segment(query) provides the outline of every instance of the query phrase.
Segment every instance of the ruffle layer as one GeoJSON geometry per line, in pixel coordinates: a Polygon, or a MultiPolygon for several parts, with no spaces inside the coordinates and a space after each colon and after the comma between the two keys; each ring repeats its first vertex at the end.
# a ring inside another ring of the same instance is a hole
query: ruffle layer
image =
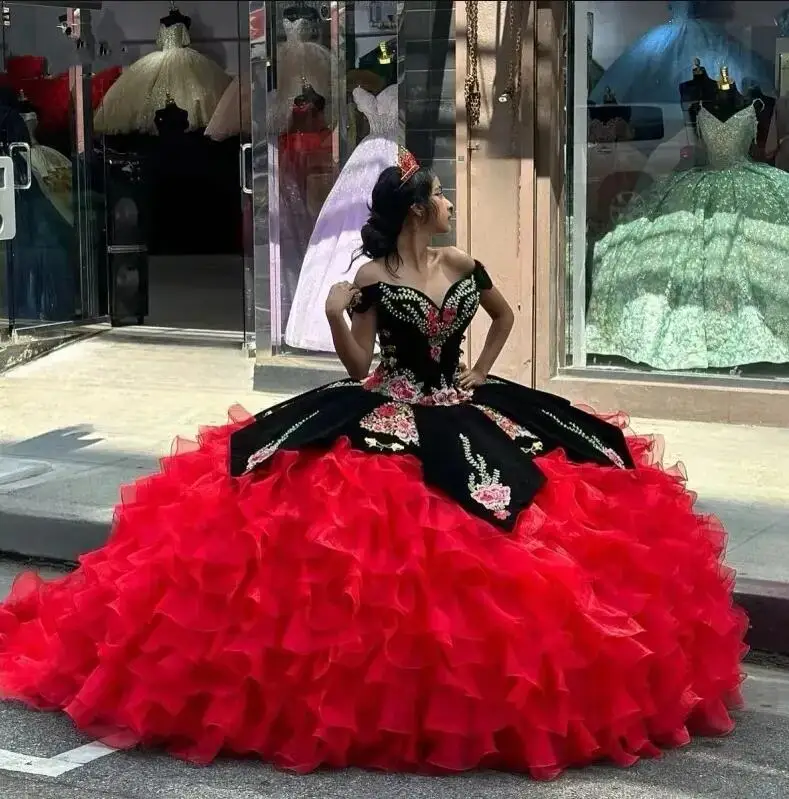
{"type": "Polygon", "coordinates": [[[732,606],[733,575],[721,562],[726,536],[717,520],[696,515],[681,474],[661,470],[656,441],[630,437],[636,471],[570,464],[559,451],[538,460],[549,480],[511,535],[505,535],[425,485],[415,457],[360,453],[341,440],[326,454],[279,452],[266,469],[239,479],[228,477],[228,437],[251,418],[236,408],[228,426],[202,429],[197,443],[179,442],[158,473],[124,489],[108,545],[83,557],[79,570],[51,583],[23,574],[0,611],[0,690],[39,708],[66,710],[78,727],[114,746],[159,745],[195,762],[208,763],[220,753],[252,754],[296,772],[353,765],[391,770],[454,772],[481,766],[523,771],[545,780],[567,768],[606,758],[624,766],[687,742],[691,733],[724,734],[733,728],[728,708],[738,705],[745,616],[732,606]]]}

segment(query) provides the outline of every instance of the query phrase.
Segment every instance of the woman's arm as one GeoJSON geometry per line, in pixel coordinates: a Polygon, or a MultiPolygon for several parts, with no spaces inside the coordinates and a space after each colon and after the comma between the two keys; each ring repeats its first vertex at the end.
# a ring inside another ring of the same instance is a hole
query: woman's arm
{"type": "Polygon", "coordinates": [[[480,293],[480,304],[492,320],[481,352],[473,368],[477,372],[484,377],[488,375],[505,344],[514,325],[514,314],[506,300],[497,288],[493,287],[480,293]]]}
{"type": "MultiPolygon", "coordinates": [[[[514,324],[514,314],[506,300],[494,285],[480,292],[480,306],[490,315],[491,323],[482,350],[472,369],[464,369],[459,380],[460,388],[472,389],[484,382],[505,344],[514,324]]],[[[454,268],[461,274],[470,274],[476,268],[476,262],[466,253],[458,248],[446,248],[446,254],[454,268]]]]}
{"type": "Polygon", "coordinates": [[[371,307],[365,312],[353,314],[350,328],[346,319],[346,313],[359,298],[360,290],[359,286],[346,282],[341,282],[332,287],[326,302],[326,314],[337,354],[350,377],[357,380],[362,380],[368,375],[373,356],[376,331],[376,320],[375,309],[371,307]]]}
{"type": "Polygon", "coordinates": [[[375,310],[371,308],[363,313],[357,313],[353,315],[350,327],[347,322],[344,313],[327,315],[333,340],[337,354],[350,377],[356,380],[362,380],[368,376],[373,357],[376,327],[375,310]]]}

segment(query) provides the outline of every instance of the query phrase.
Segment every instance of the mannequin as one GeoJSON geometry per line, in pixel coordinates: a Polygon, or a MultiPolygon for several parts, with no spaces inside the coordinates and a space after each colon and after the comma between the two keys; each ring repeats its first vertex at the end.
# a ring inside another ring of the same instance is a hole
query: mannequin
{"type": "Polygon", "coordinates": [[[720,73],[716,83],[716,89],[712,96],[703,99],[700,104],[716,117],[719,121],[724,122],[751,104],[740,92],[736,83],[729,74],[728,67],[724,65],[720,69],[720,73]]]}
{"type": "Polygon", "coordinates": [[[166,96],[172,98],[179,107],[187,112],[191,129],[201,129],[207,126],[231,79],[218,64],[190,47],[189,28],[192,20],[180,12],[173,3],[169,15],[161,18],[157,42],[161,49],[143,56],[128,68],[107,91],[95,116],[96,133],[123,134],[137,132],[156,135],[155,115],[166,96]]]}
{"type": "Polygon", "coordinates": [[[182,24],[187,28],[191,28],[191,18],[181,13],[174,2],[170,2],[170,10],[168,14],[160,19],[160,24],[166,27],[170,27],[176,24],[182,24]]]}
{"type": "Polygon", "coordinates": [[[164,107],[156,111],[155,116],[155,125],[160,136],[181,136],[186,132],[189,127],[189,116],[187,111],[179,107],[172,98],[168,96],[164,107]]]}
{"type": "Polygon", "coordinates": [[[290,346],[309,350],[330,352],[334,350],[332,338],[323,308],[331,285],[341,280],[352,280],[362,260],[354,261],[354,256],[361,243],[360,230],[368,216],[371,193],[378,177],[384,169],[397,163],[398,85],[394,83],[374,95],[359,87],[353,90],[354,102],[368,120],[370,132],[355,149],[344,166],[321,210],[304,257],[292,310],[287,322],[286,341],[290,346]]]}
{"type": "Polygon", "coordinates": [[[699,58],[693,58],[692,78],[679,84],[679,92],[686,124],[692,131],[694,141],[696,137],[696,117],[701,102],[713,99],[718,89],[716,80],[711,79],[699,58]]]}
{"type": "Polygon", "coordinates": [[[358,63],[358,68],[370,71],[380,75],[388,85],[397,81],[397,38],[381,41],[375,49],[360,57],[358,63]]]}

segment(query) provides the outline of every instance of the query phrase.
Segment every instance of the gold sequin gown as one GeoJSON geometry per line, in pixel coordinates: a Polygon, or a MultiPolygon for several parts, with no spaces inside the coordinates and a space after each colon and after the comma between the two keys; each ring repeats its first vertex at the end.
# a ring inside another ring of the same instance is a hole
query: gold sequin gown
{"type": "Polygon", "coordinates": [[[224,93],[205,131],[205,135],[215,141],[222,141],[242,133],[249,135],[250,131],[251,107],[251,92],[248,84],[241,88],[239,77],[234,77],[224,93]]]}
{"type": "Polygon", "coordinates": [[[728,368],[757,363],[789,363],[789,173],[750,159],[748,153],[757,131],[757,113],[751,105],[722,122],[702,107],[698,116],[698,130],[706,149],[708,165],[670,174],[636,198],[612,231],[596,244],[593,261],[592,288],[587,316],[587,351],[592,354],[616,356],[660,370],[728,368]]]}
{"type": "Polygon", "coordinates": [[[39,185],[43,193],[69,225],[74,225],[74,212],[72,204],[72,160],[52,147],[39,144],[36,138],[36,132],[38,125],[38,115],[32,112],[21,114],[30,134],[30,158],[32,175],[39,185]]]}
{"type": "Polygon", "coordinates": [[[157,134],[154,120],[156,111],[164,107],[168,97],[189,114],[189,130],[199,129],[207,126],[231,80],[230,76],[215,62],[190,47],[189,31],[184,23],[178,23],[168,26],[161,26],[156,40],[161,49],[141,57],[123,73],[108,91],[96,113],[94,126],[97,133],[124,134],[135,132],[157,134]]]}

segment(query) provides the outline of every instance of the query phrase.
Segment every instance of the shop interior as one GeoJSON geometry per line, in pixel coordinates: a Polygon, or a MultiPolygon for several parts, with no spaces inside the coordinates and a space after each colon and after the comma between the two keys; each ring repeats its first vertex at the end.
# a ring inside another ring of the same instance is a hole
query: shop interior
{"type": "Polygon", "coordinates": [[[572,75],[573,117],[569,143],[574,160],[573,195],[571,199],[567,329],[568,366],[620,371],[660,372],[665,375],[705,375],[718,379],[745,378],[789,380],[789,117],[789,14],[783,2],[614,2],[601,0],[576,4],[572,75]]]}
{"type": "Polygon", "coordinates": [[[240,147],[250,134],[249,91],[238,78],[249,69],[248,4],[215,2],[86,2],[81,22],[64,8],[8,3],[0,84],[4,97],[6,141],[28,141],[33,191],[19,192],[18,211],[31,217],[8,248],[13,265],[2,284],[17,324],[84,319],[86,250],[92,250],[101,306],[118,323],[242,333],[244,325],[243,273],[245,214],[239,167],[240,147]],[[70,81],[69,68],[83,63],[82,104],[70,81]],[[92,139],[81,149],[74,137],[81,106],[85,112],[84,129],[92,139]],[[88,65],[82,52],[93,53],[88,65]],[[20,118],[28,132],[18,130],[20,118]],[[82,153],[85,163],[75,168],[82,153]]]}

